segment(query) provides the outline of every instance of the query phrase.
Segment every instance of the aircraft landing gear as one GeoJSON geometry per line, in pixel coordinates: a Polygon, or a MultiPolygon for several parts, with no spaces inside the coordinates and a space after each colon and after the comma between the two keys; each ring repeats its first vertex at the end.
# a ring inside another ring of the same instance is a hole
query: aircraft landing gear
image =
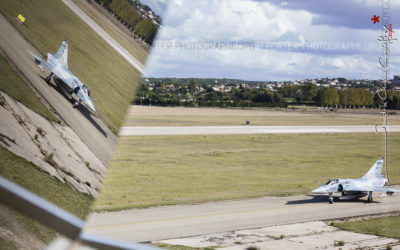
{"type": "Polygon", "coordinates": [[[332,200],[334,200],[332,194],[333,193],[329,193],[329,203],[332,204],[335,202],[332,200]]]}
{"type": "Polygon", "coordinates": [[[369,203],[373,202],[372,191],[369,191],[368,194],[367,202],[369,203]]]}
{"type": "Polygon", "coordinates": [[[73,106],[73,108],[77,108],[79,106],[79,102],[75,102],[73,106]]]}
{"type": "Polygon", "coordinates": [[[51,72],[45,79],[46,82],[49,83],[53,75],[53,72],[51,72]]]}

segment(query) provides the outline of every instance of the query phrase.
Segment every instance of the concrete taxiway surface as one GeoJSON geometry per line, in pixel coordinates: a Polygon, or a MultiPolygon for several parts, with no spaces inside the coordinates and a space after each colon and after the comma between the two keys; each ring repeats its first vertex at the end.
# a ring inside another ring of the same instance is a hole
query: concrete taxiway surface
{"type": "MultiPolygon", "coordinates": [[[[376,132],[375,126],[178,126],[180,127],[174,126],[156,126],[152,127],[122,127],[119,134],[121,136],[130,136],[153,135],[217,135],[240,134],[281,134],[304,133],[372,133],[376,132]]],[[[393,125],[387,127],[388,132],[400,132],[400,125],[393,125]]],[[[382,127],[378,127],[378,131],[383,132],[382,127]]]]}
{"type": "Polygon", "coordinates": [[[143,64],[142,64],[117,42],[107,33],[95,22],[92,19],[70,0],[62,0],[63,3],[68,7],[79,17],[87,24],[104,40],[124,58],[135,68],[142,74],[144,73],[145,68],[143,64]]]}
{"type": "Polygon", "coordinates": [[[47,84],[42,77],[45,75],[43,74],[35,63],[33,57],[27,52],[30,51],[38,55],[41,54],[27,42],[12,26],[5,18],[4,16],[0,14],[0,25],[1,29],[0,36],[0,50],[12,63],[24,77],[28,81],[30,82],[71,128],[84,142],[101,161],[106,165],[111,158],[112,150],[116,144],[117,138],[98,118],[89,112],[86,108],[82,107],[74,109],[69,101],[65,98],[53,87],[47,84]]]}
{"type": "Polygon", "coordinates": [[[243,230],[197,236],[167,240],[159,242],[165,244],[186,246],[196,248],[215,248],[228,250],[239,250],[248,249],[251,247],[261,249],[337,249],[341,247],[343,249],[386,249],[386,246],[390,244],[393,249],[400,249],[400,239],[382,237],[339,230],[336,227],[330,226],[328,222],[317,221],[310,222],[268,227],[250,230],[243,230]],[[344,246],[337,245],[342,240],[344,246]]]}
{"type": "Polygon", "coordinates": [[[95,234],[133,242],[139,242],[154,241],[238,230],[259,228],[277,225],[283,225],[321,220],[333,219],[352,216],[366,215],[396,211],[400,211],[400,195],[381,197],[374,193],[374,203],[366,203],[365,199],[343,202],[336,202],[332,205],[328,203],[327,196],[307,196],[273,197],[234,201],[217,202],[195,205],[185,205],[167,206],[144,209],[134,209],[116,212],[93,213],[89,217],[85,231],[95,234]]]}

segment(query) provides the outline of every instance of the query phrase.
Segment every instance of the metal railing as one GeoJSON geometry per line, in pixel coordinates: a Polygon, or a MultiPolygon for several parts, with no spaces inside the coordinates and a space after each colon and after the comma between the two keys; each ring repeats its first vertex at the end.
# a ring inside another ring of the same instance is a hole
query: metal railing
{"type": "Polygon", "coordinates": [[[104,249],[117,250],[124,249],[147,250],[155,250],[160,248],[158,248],[141,244],[133,243],[107,238],[94,235],[83,232],[84,221],[53,204],[0,176],[0,202],[9,207],[19,212],[36,220],[42,224],[56,231],[60,234],[78,243],[98,249],[104,249]]]}

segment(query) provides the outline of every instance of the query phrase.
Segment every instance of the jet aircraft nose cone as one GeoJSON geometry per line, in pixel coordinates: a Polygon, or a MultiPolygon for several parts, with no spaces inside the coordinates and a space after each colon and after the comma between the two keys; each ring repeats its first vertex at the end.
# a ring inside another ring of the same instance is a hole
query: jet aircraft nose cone
{"type": "Polygon", "coordinates": [[[326,192],[324,187],[321,186],[311,191],[313,193],[325,193],[326,192]]]}
{"type": "Polygon", "coordinates": [[[95,113],[96,113],[96,110],[93,104],[94,103],[89,103],[88,105],[91,110],[95,113]]]}

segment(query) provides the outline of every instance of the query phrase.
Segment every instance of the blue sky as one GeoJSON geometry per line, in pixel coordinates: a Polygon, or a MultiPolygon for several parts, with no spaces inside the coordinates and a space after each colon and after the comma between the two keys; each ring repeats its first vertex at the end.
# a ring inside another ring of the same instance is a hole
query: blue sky
{"type": "MultiPolygon", "coordinates": [[[[299,80],[307,78],[332,77],[345,77],[351,79],[381,79],[382,75],[376,59],[382,54],[377,39],[381,29],[381,24],[375,24],[370,20],[373,15],[382,15],[381,0],[287,0],[283,1],[275,0],[264,1],[232,0],[170,0],[166,11],[163,16],[164,24],[159,33],[147,65],[145,76],[156,77],[235,78],[249,80],[299,80]]],[[[391,67],[390,76],[400,73],[400,40],[391,45],[391,67]]],[[[390,12],[395,37],[399,34],[400,20],[400,1],[392,0],[390,12]]],[[[145,0],[158,2],[159,0],[145,0]]],[[[162,5],[167,3],[163,0],[162,5]]]]}

